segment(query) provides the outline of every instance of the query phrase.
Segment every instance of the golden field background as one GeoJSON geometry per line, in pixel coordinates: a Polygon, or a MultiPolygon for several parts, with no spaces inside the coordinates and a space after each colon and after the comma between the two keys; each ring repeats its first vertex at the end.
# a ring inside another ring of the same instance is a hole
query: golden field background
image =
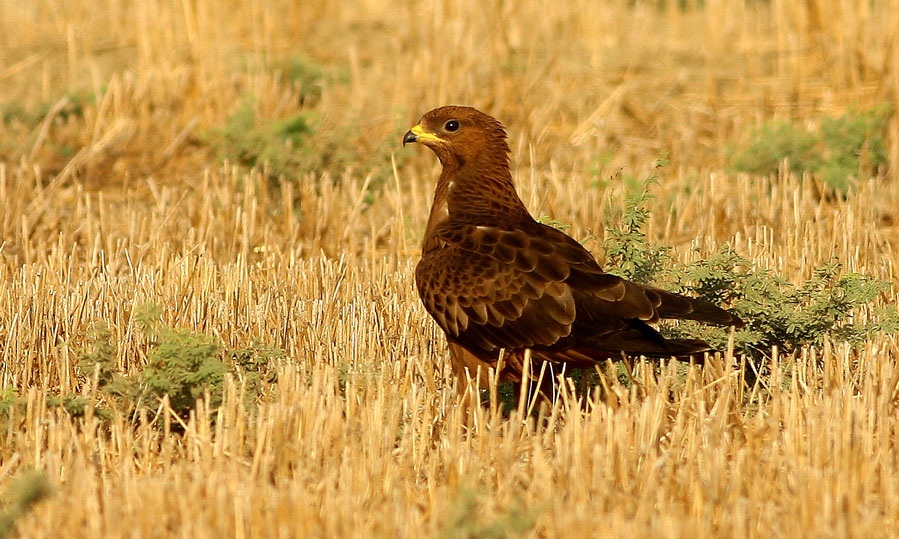
{"type": "MultiPolygon", "coordinates": [[[[822,197],[813,182],[794,177],[760,178],[727,170],[727,148],[744,145],[754,125],[773,118],[810,126],[823,117],[887,103],[899,110],[899,1],[651,2],[332,2],[1,0],[0,106],[42,113],[32,127],[5,117],[0,150],[0,354],[3,396],[22,403],[0,410],[0,494],[14,497],[16,480],[36,469],[48,477],[52,493],[15,522],[25,537],[835,537],[899,535],[899,458],[896,454],[899,375],[896,337],[882,333],[856,349],[839,342],[778,359],[756,386],[745,388],[734,371],[718,362],[687,374],[638,366],[634,385],[616,385],[597,402],[582,406],[564,401],[539,419],[465,404],[451,380],[443,340],[417,301],[412,274],[438,168],[432,154],[400,145],[401,136],[426,110],[445,103],[471,104],[500,118],[509,128],[517,184],[531,212],[572,224],[568,232],[596,251],[627,194],[619,176],[645,177],[662,151],[670,160],[653,192],[649,240],[674,247],[679,261],[702,258],[724,244],[797,283],[835,256],[845,268],[892,282],[895,290],[880,302],[895,303],[898,186],[895,165],[878,178],[862,178],[846,197],[822,197]],[[98,323],[109,324],[124,373],[138,372],[146,359],[147,341],[136,329],[134,310],[147,302],[164,306],[164,324],[213,336],[229,349],[260,343],[283,350],[275,379],[254,393],[239,376],[229,378],[221,407],[201,405],[180,429],[164,406],[143,416],[71,417],[53,398],[76,394],[107,404],[77,363],[98,323]],[[272,121],[303,111],[316,123],[308,146],[330,157],[296,177],[279,178],[223,160],[211,139],[241,104],[272,121]],[[297,57],[322,69],[313,93],[287,78],[281,66],[297,57]]],[[[887,134],[889,162],[899,163],[899,124],[894,113],[887,134]]]]}

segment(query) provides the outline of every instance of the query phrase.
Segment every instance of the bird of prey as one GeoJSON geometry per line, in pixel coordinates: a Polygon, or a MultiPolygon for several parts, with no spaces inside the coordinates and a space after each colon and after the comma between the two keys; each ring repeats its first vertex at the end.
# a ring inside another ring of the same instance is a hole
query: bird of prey
{"type": "Polygon", "coordinates": [[[499,380],[520,381],[525,372],[539,373],[542,361],[557,367],[590,368],[601,360],[633,356],[700,360],[712,348],[702,340],[666,339],[651,325],[662,319],[687,319],[721,325],[743,325],[738,317],[706,301],[675,294],[654,287],[637,284],[605,272],[590,253],[574,239],[560,231],[536,221],[521,202],[511,178],[506,130],[498,120],[471,107],[445,106],[429,111],[403,136],[403,143],[420,143],[433,151],[442,165],[415,275],[418,292],[426,309],[447,336],[454,373],[463,379],[480,379],[485,386],[487,368],[499,368],[499,380]]]}

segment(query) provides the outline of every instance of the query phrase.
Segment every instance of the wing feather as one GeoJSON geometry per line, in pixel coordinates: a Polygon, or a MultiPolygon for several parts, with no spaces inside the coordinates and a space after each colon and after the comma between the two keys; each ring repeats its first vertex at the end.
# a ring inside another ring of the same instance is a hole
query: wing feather
{"type": "Polygon", "coordinates": [[[434,232],[443,247],[426,253],[416,269],[416,282],[424,305],[448,336],[462,344],[490,351],[500,348],[546,347],[562,342],[574,345],[580,341],[596,347],[604,340],[613,350],[617,342],[625,351],[643,339],[647,343],[644,349],[662,353],[664,340],[646,323],[655,323],[661,318],[687,318],[718,323],[731,323],[736,317],[709,303],[634,283],[604,272],[589,252],[570,237],[554,229],[533,223],[537,228],[530,230],[448,223],[434,232]]]}
{"type": "Polygon", "coordinates": [[[569,334],[576,315],[575,301],[570,286],[560,281],[546,280],[526,265],[506,264],[495,253],[509,253],[514,257],[516,251],[528,247],[516,235],[516,240],[506,243],[501,240],[494,245],[502,248],[489,250],[487,254],[462,248],[472,246],[472,242],[460,241],[425,255],[416,267],[416,282],[424,305],[447,334],[462,343],[474,343],[487,350],[499,348],[519,348],[537,345],[550,345],[569,334]]]}

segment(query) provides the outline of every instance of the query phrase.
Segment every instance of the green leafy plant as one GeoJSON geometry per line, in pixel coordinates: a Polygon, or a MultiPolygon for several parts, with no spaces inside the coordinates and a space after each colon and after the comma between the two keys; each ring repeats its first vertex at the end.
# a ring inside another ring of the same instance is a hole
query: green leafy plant
{"type": "Polygon", "coordinates": [[[83,118],[86,107],[95,104],[97,99],[95,95],[87,92],[74,92],[50,101],[45,101],[34,107],[28,107],[18,103],[10,103],[0,106],[0,122],[9,128],[18,125],[22,125],[27,129],[32,129],[44,121],[51,112],[55,121],[65,121],[71,118],[83,118]]]}
{"type": "Polygon", "coordinates": [[[17,160],[26,155],[38,159],[45,160],[44,170],[53,170],[71,157],[75,150],[84,143],[79,138],[77,130],[55,128],[71,123],[83,122],[85,115],[85,111],[96,103],[96,95],[85,92],[73,92],[36,105],[30,105],[14,102],[0,104],[0,127],[4,135],[0,139],[0,159],[17,160]],[[48,123],[49,129],[40,129],[44,122],[48,123]],[[36,155],[32,155],[36,147],[41,149],[36,155]]]}
{"type": "Polygon", "coordinates": [[[321,97],[325,76],[322,66],[303,56],[294,56],[278,63],[273,67],[283,77],[290,82],[299,96],[301,106],[316,104],[321,97]]]}
{"type": "MultiPolygon", "coordinates": [[[[612,228],[604,245],[611,263],[617,266],[616,273],[641,282],[653,281],[667,288],[729,307],[748,324],[736,332],[735,345],[744,352],[756,356],[767,355],[774,345],[787,352],[809,345],[819,345],[827,338],[853,342],[862,341],[878,331],[899,327],[899,309],[879,310],[873,322],[866,324],[851,324],[851,316],[856,309],[867,305],[889,290],[890,283],[857,273],[840,274],[840,263],[834,260],[817,267],[807,281],[798,285],[789,282],[766,269],[755,268],[751,262],[726,245],[707,259],[685,265],[673,264],[667,249],[650,244],[641,230],[649,217],[646,191],[655,179],[651,178],[646,181],[646,189],[629,203],[621,224],[612,228]]],[[[721,349],[725,346],[730,334],[730,328],[717,328],[687,321],[663,329],[668,335],[704,339],[721,349]]]]}
{"type": "Polygon", "coordinates": [[[887,166],[888,161],[885,137],[892,110],[888,105],[859,113],[851,112],[837,118],[825,118],[821,125],[821,158],[816,170],[827,184],[843,192],[850,187],[850,178],[857,177],[860,173],[874,175],[887,166]]]}
{"type": "Polygon", "coordinates": [[[11,537],[15,533],[17,520],[27,513],[35,504],[48,497],[52,492],[50,481],[44,473],[39,471],[27,471],[18,473],[0,495],[0,539],[11,537]]]}
{"type": "MultiPolygon", "coordinates": [[[[627,198],[620,225],[609,228],[603,246],[610,273],[615,274],[640,283],[647,283],[656,279],[659,273],[663,271],[670,262],[670,247],[650,245],[643,230],[651,213],[645,204],[653,198],[648,189],[658,181],[654,171],[646,180],[640,190],[627,198]]],[[[665,166],[667,160],[661,159],[656,162],[655,170],[665,166]]]]}
{"type": "MultiPolygon", "coordinates": [[[[392,177],[391,157],[403,132],[398,128],[394,135],[373,142],[359,136],[358,125],[331,126],[320,130],[314,112],[300,112],[278,119],[265,119],[258,114],[251,99],[246,99],[227,119],[224,126],[207,134],[206,141],[216,149],[222,157],[245,166],[265,170],[271,178],[298,179],[309,173],[320,175],[327,172],[336,178],[353,167],[370,173],[369,192],[374,194],[392,177]]],[[[407,155],[397,154],[398,166],[407,155]]],[[[369,203],[374,199],[367,197],[369,203]]]]}
{"type": "Polygon", "coordinates": [[[87,377],[95,376],[99,390],[111,401],[130,414],[142,407],[155,408],[166,398],[170,408],[180,417],[185,420],[194,408],[198,399],[205,398],[212,407],[219,405],[223,395],[225,374],[230,372],[247,381],[247,389],[257,393],[264,383],[273,381],[271,363],[284,356],[282,350],[257,344],[247,348],[225,351],[217,339],[188,330],[168,327],[161,323],[161,310],[158,305],[149,304],[136,309],[135,320],[140,331],[149,342],[146,357],[146,365],[137,373],[128,375],[121,373],[115,363],[117,352],[111,333],[106,326],[100,325],[93,329],[91,345],[80,354],[79,366],[87,377]]]}
{"type": "Polygon", "coordinates": [[[117,350],[114,344],[112,332],[107,323],[101,323],[92,327],[89,332],[90,347],[80,353],[79,366],[88,376],[96,376],[96,383],[101,387],[114,392],[123,383],[123,379],[117,372],[117,350]]]}
{"type": "Polygon", "coordinates": [[[450,501],[451,512],[447,519],[443,522],[436,536],[443,539],[460,539],[475,538],[494,539],[521,537],[529,534],[534,528],[538,511],[534,508],[525,506],[521,501],[517,500],[509,507],[493,516],[486,516],[480,500],[480,489],[469,487],[461,490],[450,501]]]}
{"type": "MultiPolygon", "coordinates": [[[[750,262],[726,245],[712,256],[673,271],[682,292],[727,305],[747,322],[747,326],[736,333],[735,344],[744,351],[756,356],[768,354],[774,345],[787,353],[808,345],[821,345],[825,338],[854,342],[863,340],[882,328],[899,322],[899,311],[881,311],[878,323],[860,325],[849,323],[854,310],[872,302],[889,289],[889,283],[858,273],[840,274],[840,263],[832,261],[815,268],[808,280],[798,285],[793,284],[765,269],[753,268],[750,262]]],[[[702,327],[692,322],[678,325],[677,334],[703,337],[720,347],[726,343],[730,329],[702,327]]]]}
{"type": "MultiPolygon", "coordinates": [[[[398,126],[394,134],[385,138],[369,139],[360,130],[360,123],[365,121],[365,113],[349,114],[343,124],[323,124],[311,109],[319,102],[326,83],[344,83],[348,79],[339,68],[324,68],[301,55],[276,62],[270,67],[293,92],[297,99],[294,105],[303,110],[282,114],[278,117],[267,117],[258,110],[257,101],[253,96],[245,97],[219,128],[210,130],[202,136],[203,140],[217,151],[222,158],[250,167],[266,170],[272,178],[298,179],[309,173],[339,175],[352,168],[363,170],[371,175],[369,186],[370,193],[374,193],[392,177],[391,159],[404,131],[398,126]]],[[[405,154],[397,154],[396,159],[400,161],[406,158],[405,154]]]]}
{"type": "Polygon", "coordinates": [[[536,218],[537,222],[551,227],[563,232],[569,229],[571,225],[545,215],[536,218]]]}
{"type": "Polygon", "coordinates": [[[16,388],[10,387],[0,389],[0,434],[5,435],[17,428],[23,419],[23,414],[25,406],[25,402],[19,395],[16,388]]]}
{"type": "Polygon", "coordinates": [[[784,121],[773,121],[761,124],[750,133],[750,142],[745,148],[732,152],[731,165],[735,170],[763,175],[776,175],[782,163],[787,162],[790,172],[798,174],[808,172],[818,177],[831,188],[839,192],[845,192],[851,185],[851,180],[862,175],[876,175],[888,165],[885,139],[889,120],[893,113],[892,106],[886,105],[860,112],[852,110],[837,118],[824,118],[820,120],[818,129],[805,129],[784,121]]]}
{"type": "Polygon", "coordinates": [[[267,167],[271,175],[292,177],[300,174],[304,167],[303,155],[306,139],[314,133],[311,117],[306,113],[298,113],[279,120],[268,120],[260,118],[254,107],[253,101],[248,99],[241,103],[238,107],[227,119],[222,129],[214,130],[208,139],[217,148],[223,157],[250,167],[267,167]]]}
{"type": "Polygon", "coordinates": [[[762,175],[776,175],[782,162],[787,161],[790,172],[799,173],[816,169],[818,165],[815,148],[817,141],[816,135],[785,121],[776,120],[760,125],[751,131],[749,145],[740,151],[734,152],[730,162],[733,168],[739,171],[762,175]]]}
{"type": "Polygon", "coordinates": [[[159,322],[159,307],[153,306],[136,316],[144,332],[152,341],[147,356],[147,364],[140,376],[140,382],[143,390],[142,395],[157,403],[167,396],[171,408],[183,418],[195,407],[197,400],[208,394],[212,407],[221,403],[224,375],[228,369],[219,356],[221,345],[211,337],[186,330],[166,327],[159,322]]]}

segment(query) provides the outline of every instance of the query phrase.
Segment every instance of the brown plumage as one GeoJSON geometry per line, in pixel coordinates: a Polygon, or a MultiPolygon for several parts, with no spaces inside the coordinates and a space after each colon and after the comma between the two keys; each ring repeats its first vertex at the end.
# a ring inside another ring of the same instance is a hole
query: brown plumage
{"type": "Polygon", "coordinates": [[[403,138],[403,144],[418,142],[433,150],[443,167],[426,228],[421,259],[416,269],[416,283],[423,305],[446,334],[456,375],[476,377],[478,367],[496,367],[502,348],[505,352],[500,379],[521,380],[527,348],[531,350],[532,373],[538,373],[542,362],[579,368],[589,367],[602,359],[635,356],[690,358],[712,350],[704,341],[665,339],[650,325],[663,318],[688,319],[723,325],[743,325],[739,318],[710,303],[638,284],[604,272],[590,253],[571,237],[532,218],[516,193],[509,167],[509,149],[502,123],[471,107],[445,106],[428,112],[403,138]]]}

